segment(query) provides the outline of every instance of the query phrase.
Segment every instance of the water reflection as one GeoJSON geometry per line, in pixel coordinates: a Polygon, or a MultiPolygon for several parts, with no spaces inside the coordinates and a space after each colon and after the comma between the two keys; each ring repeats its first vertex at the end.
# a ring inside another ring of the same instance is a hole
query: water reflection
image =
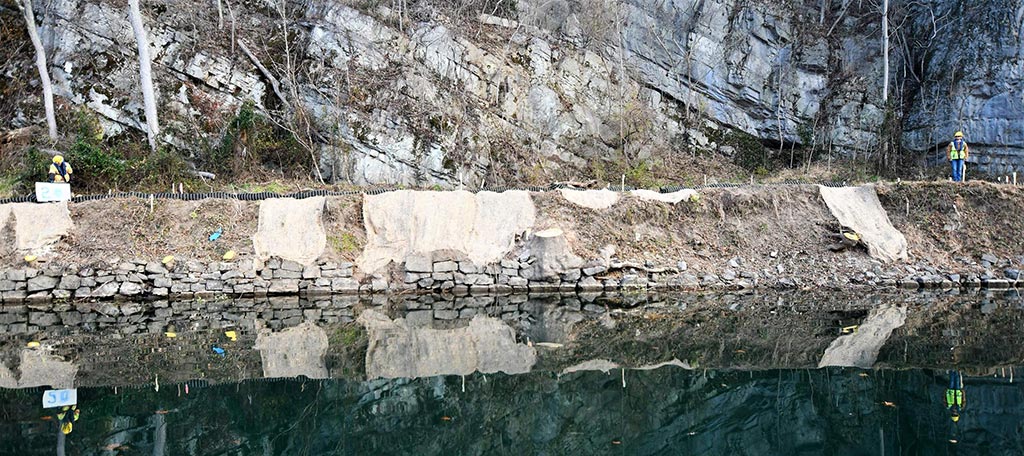
{"type": "Polygon", "coordinates": [[[514,330],[497,318],[476,315],[471,318],[467,326],[449,329],[436,329],[424,327],[417,327],[406,318],[393,320],[375,310],[367,310],[360,315],[359,322],[364,325],[370,335],[366,359],[366,378],[414,378],[441,375],[467,375],[475,372],[488,373],[502,372],[512,374],[529,372],[537,360],[535,348],[516,342],[514,330]]]}
{"type": "Polygon", "coordinates": [[[363,379],[465,374],[480,372],[574,371],[583,368],[607,369],[609,365],[639,368],[669,363],[695,369],[797,369],[823,366],[965,368],[1024,364],[1024,337],[1020,325],[1024,304],[1016,293],[961,294],[957,290],[941,294],[905,293],[845,295],[828,292],[653,295],[600,294],[472,296],[445,295],[302,298],[296,297],[234,300],[136,303],[56,303],[50,308],[0,307],[0,387],[140,385],[160,380],[171,384],[201,377],[215,383],[257,378],[295,377],[363,379]],[[25,348],[26,341],[39,341],[39,347],[25,348]]]}
{"type": "MultiPolygon", "coordinates": [[[[621,372],[534,373],[511,376],[502,374],[363,381],[327,380],[252,381],[195,388],[187,395],[173,384],[157,392],[150,387],[134,389],[89,388],[79,390],[80,401],[89,409],[65,443],[69,454],[100,455],[108,448],[128,454],[281,454],[734,454],[767,455],[820,454],[1019,454],[1023,451],[1024,387],[1005,376],[963,372],[963,385],[973,390],[970,411],[953,423],[943,399],[950,378],[945,370],[866,371],[855,369],[736,371],[694,371],[667,367],[649,371],[626,371],[624,387],[621,372]]],[[[0,391],[0,454],[53,454],[53,433],[33,426],[41,416],[37,395],[20,389],[0,391]]]]}
{"type": "Polygon", "coordinates": [[[305,376],[309,378],[329,378],[328,371],[324,362],[324,356],[328,348],[328,339],[325,331],[318,326],[308,323],[304,323],[296,327],[289,328],[277,333],[273,333],[265,330],[260,332],[256,340],[254,348],[260,351],[263,369],[263,376],[268,378],[305,376]]]}

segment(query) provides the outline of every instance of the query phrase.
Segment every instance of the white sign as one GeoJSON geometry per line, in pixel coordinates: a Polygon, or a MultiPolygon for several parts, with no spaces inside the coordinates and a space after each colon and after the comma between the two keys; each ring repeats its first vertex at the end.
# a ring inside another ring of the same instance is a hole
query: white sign
{"type": "Polygon", "coordinates": [[[37,202],[67,201],[71,199],[71,193],[70,184],[66,183],[53,183],[35,182],[35,188],[36,198],[37,202]]]}
{"type": "Polygon", "coordinates": [[[64,389],[60,390],[47,390],[43,393],[42,400],[43,408],[51,408],[77,404],[77,389],[64,389]]]}

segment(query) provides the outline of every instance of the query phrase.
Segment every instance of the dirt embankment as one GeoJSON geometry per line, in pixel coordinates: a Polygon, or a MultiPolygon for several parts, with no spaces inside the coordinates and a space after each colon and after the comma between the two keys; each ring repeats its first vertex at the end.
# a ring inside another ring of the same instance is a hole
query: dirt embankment
{"type": "Polygon", "coordinates": [[[538,229],[556,225],[564,229],[576,253],[586,258],[601,258],[600,248],[609,245],[615,246],[615,257],[671,265],[681,260],[698,276],[708,273],[721,274],[728,269],[769,280],[781,277],[797,278],[798,285],[844,285],[906,279],[926,274],[943,276],[950,273],[1004,278],[1003,268],[1020,268],[1024,253],[1024,217],[1024,191],[1018,187],[978,182],[959,185],[943,181],[876,185],[880,202],[894,227],[906,236],[908,258],[886,263],[871,258],[863,244],[834,252],[843,227],[828,209],[816,186],[771,186],[703,189],[698,202],[684,202],[672,205],[628,197],[607,209],[597,210],[574,205],[553,194],[536,194],[534,198],[538,205],[538,229]]]}
{"type": "MultiPolygon", "coordinates": [[[[213,198],[194,201],[159,199],[152,201],[136,198],[117,198],[70,204],[70,211],[74,225],[66,238],[54,246],[54,255],[42,259],[57,264],[84,267],[96,264],[133,260],[158,261],[167,255],[173,255],[178,262],[191,259],[207,262],[219,261],[228,250],[235,250],[239,258],[254,255],[253,236],[258,229],[260,202],[213,198]],[[208,239],[218,228],[223,234],[213,242],[208,239]]],[[[362,227],[361,200],[360,196],[328,197],[323,213],[324,226],[327,233],[327,247],[324,254],[325,260],[336,261],[342,260],[351,261],[359,254],[365,241],[365,232],[362,227]]],[[[18,264],[19,257],[9,256],[2,259],[4,267],[18,264]]]]}
{"type": "MultiPolygon", "coordinates": [[[[698,199],[671,204],[626,195],[609,207],[595,209],[574,204],[556,192],[530,193],[537,217],[528,233],[556,227],[563,230],[574,253],[586,260],[611,259],[652,267],[680,268],[702,280],[710,275],[732,284],[733,278],[757,285],[814,286],[847,286],[852,283],[891,284],[928,275],[941,279],[953,273],[980,278],[1003,278],[1007,269],[1020,268],[1024,227],[1024,191],[1016,187],[978,182],[960,185],[944,182],[878,184],[878,197],[894,227],[906,236],[908,258],[889,263],[873,259],[862,245],[835,251],[843,227],[825,203],[817,185],[783,185],[703,189],[698,199]]],[[[41,257],[36,267],[75,265],[79,268],[128,260],[158,261],[168,254],[179,260],[219,261],[225,252],[233,249],[240,259],[254,255],[253,236],[258,231],[260,203],[225,199],[189,201],[126,198],[70,204],[73,227],[66,238],[41,257]],[[217,241],[208,241],[209,235],[219,229],[223,232],[217,241]]],[[[322,214],[326,241],[322,261],[353,261],[363,253],[367,241],[362,196],[328,197],[322,214]]],[[[23,265],[20,256],[11,254],[0,259],[7,267],[23,265]]],[[[514,259],[522,254],[526,244],[519,243],[506,255],[514,259]]],[[[442,226],[430,228],[446,232],[453,220],[428,220],[442,226]]]]}
{"type": "Polygon", "coordinates": [[[946,182],[924,182],[909,184],[887,184],[877,186],[879,198],[888,213],[893,225],[905,235],[910,245],[911,257],[929,261],[937,267],[958,268],[979,262],[981,255],[989,254],[1004,259],[1012,259],[1019,268],[1024,252],[1024,188],[978,181],[958,185],[946,182]]]}

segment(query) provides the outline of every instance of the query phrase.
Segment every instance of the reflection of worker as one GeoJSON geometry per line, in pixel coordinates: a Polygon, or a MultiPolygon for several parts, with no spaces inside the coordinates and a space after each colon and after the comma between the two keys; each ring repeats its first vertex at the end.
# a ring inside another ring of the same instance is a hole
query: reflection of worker
{"type": "Polygon", "coordinates": [[[57,155],[53,157],[52,162],[49,167],[48,176],[48,182],[55,183],[65,183],[70,182],[71,176],[73,172],[72,167],[69,163],[65,162],[62,155],[57,155]]]}
{"type": "Polygon", "coordinates": [[[963,132],[957,131],[954,135],[954,140],[948,145],[947,152],[951,165],[952,171],[952,181],[958,182],[963,180],[964,164],[966,159],[968,158],[969,150],[967,143],[963,140],[963,132]]]}
{"type": "Polygon", "coordinates": [[[947,408],[951,413],[951,418],[953,422],[958,422],[961,414],[965,406],[965,395],[963,389],[963,383],[962,374],[956,370],[950,371],[949,385],[945,393],[945,403],[947,408]]]}
{"type": "Polygon", "coordinates": [[[77,405],[73,405],[69,406],[64,406],[56,416],[58,420],[58,426],[63,434],[67,434],[71,433],[73,429],[73,424],[71,423],[78,421],[80,413],[80,409],[77,409],[77,405]]]}

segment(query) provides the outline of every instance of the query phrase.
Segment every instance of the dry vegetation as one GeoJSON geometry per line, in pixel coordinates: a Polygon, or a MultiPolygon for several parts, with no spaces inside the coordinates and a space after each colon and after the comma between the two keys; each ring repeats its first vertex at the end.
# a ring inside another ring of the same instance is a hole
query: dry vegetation
{"type": "Polygon", "coordinates": [[[1024,255],[1021,248],[1024,229],[1024,191],[1019,187],[974,181],[958,185],[946,182],[924,182],[904,185],[890,184],[877,186],[879,197],[894,226],[907,237],[912,255],[929,259],[938,265],[962,264],[962,258],[977,260],[983,253],[1024,255]]]}
{"type": "Polygon", "coordinates": [[[566,231],[572,245],[578,254],[586,258],[599,258],[596,250],[607,244],[615,245],[620,258],[645,259],[661,264],[673,264],[680,259],[699,267],[715,267],[737,255],[748,261],[767,262],[772,251],[815,256],[836,256],[827,249],[831,234],[838,232],[838,224],[821,201],[816,188],[811,186],[787,187],[783,190],[740,188],[702,190],[699,203],[685,202],[672,205],[628,197],[606,210],[592,210],[567,203],[557,193],[536,194],[535,199],[540,213],[539,226],[569,227],[566,231]]]}
{"type": "MultiPolygon", "coordinates": [[[[234,250],[240,259],[254,255],[252,239],[257,230],[260,202],[225,199],[205,199],[197,201],[184,201],[161,199],[154,200],[151,212],[149,200],[137,198],[118,198],[73,204],[69,205],[75,226],[67,237],[55,247],[58,254],[52,260],[62,264],[90,265],[102,262],[111,263],[128,260],[160,261],[165,255],[172,255],[179,261],[194,259],[205,262],[220,261],[227,251],[234,250]],[[216,241],[209,241],[209,236],[220,228],[223,234],[216,241]]],[[[335,261],[353,261],[361,252],[366,240],[361,211],[361,196],[329,197],[324,213],[324,222],[328,243],[323,259],[335,261]]]]}

